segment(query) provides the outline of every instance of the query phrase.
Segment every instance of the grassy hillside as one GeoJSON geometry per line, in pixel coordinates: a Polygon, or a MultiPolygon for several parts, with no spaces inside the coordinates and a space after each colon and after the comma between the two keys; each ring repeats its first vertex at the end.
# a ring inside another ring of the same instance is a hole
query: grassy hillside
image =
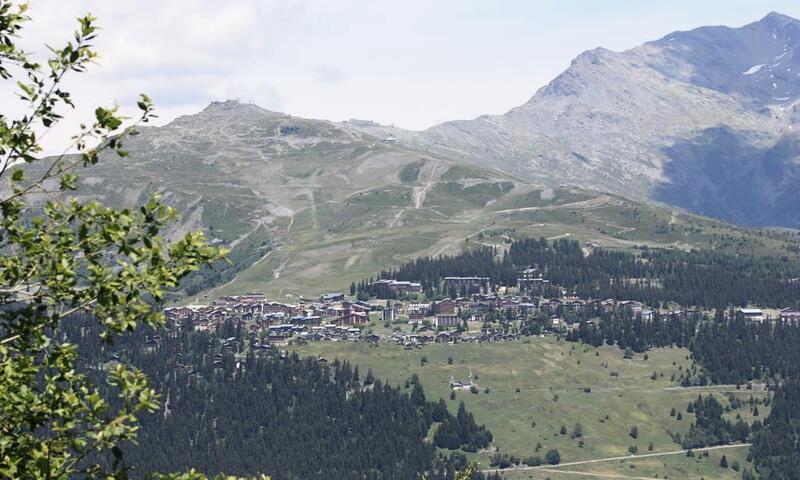
{"type": "Polygon", "coordinates": [[[217,285],[207,296],[257,290],[282,299],[346,288],[353,281],[415,257],[452,252],[477,244],[504,245],[508,239],[528,236],[554,238],[566,236],[608,247],[627,248],[640,244],[676,248],[712,248],[794,256],[794,234],[741,229],[728,224],[607,194],[570,188],[546,188],[502,173],[457,163],[445,158],[404,148],[393,143],[328,122],[298,118],[235,102],[210,104],[202,113],[180,118],[161,128],[146,128],[127,142],[128,159],[107,158],[82,174],[80,195],[101,199],[117,206],[134,205],[158,191],[181,213],[169,235],[176,236],[192,229],[204,229],[213,242],[232,247],[231,264],[222,264],[191,279],[190,294],[176,300],[185,302],[197,300],[200,290],[217,285]]]}
{"type": "MultiPolygon", "coordinates": [[[[495,436],[494,445],[504,452],[524,458],[534,455],[543,456],[551,447],[560,450],[563,463],[629,455],[629,446],[636,445],[640,454],[671,452],[681,448],[671,440],[670,433],[687,431],[694,416],[686,412],[686,405],[700,394],[714,393],[726,406],[725,394],[747,399],[751,394],[760,398],[764,393],[721,387],[683,389],[669,378],[691,364],[685,349],[658,349],[630,360],[624,359],[621,351],[613,347],[596,348],[559,341],[553,338],[533,338],[528,341],[483,344],[429,345],[420,350],[405,351],[400,347],[384,344],[374,347],[364,343],[315,343],[295,348],[300,354],[346,359],[359,367],[363,375],[371,367],[376,377],[401,385],[413,374],[418,374],[429,398],[445,398],[451,411],[463,400],[478,422],[486,424],[495,436]],[[480,393],[458,392],[456,400],[450,400],[449,378],[465,380],[471,369],[476,378],[480,393]],[[575,439],[569,436],[577,422],[583,426],[583,436],[575,439]],[[672,406],[684,416],[681,422],[670,416],[672,406]],[[640,435],[635,439],[628,435],[635,424],[640,435]],[[559,434],[562,426],[567,427],[567,435],[559,434]],[[650,379],[654,371],[658,374],[656,380],[650,379]]],[[[565,470],[653,478],[688,479],[705,478],[735,479],[741,476],[734,471],[719,469],[720,456],[724,453],[731,464],[735,458],[744,467],[747,448],[710,452],[708,458],[679,455],[560,467],[565,470]]],[[[526,470],[508,478],[577,478],[581,475],[545,473],[526,470]]],[[[476,455],[484,468],[488,468],[488,452],[476,455]]],[[[730,413],[732,419],[738,413],[749,420],[749,410],[744,408],[730,413]]],[[[768,413],[768,408],[762,408],[762,417],[768,413]]]]}

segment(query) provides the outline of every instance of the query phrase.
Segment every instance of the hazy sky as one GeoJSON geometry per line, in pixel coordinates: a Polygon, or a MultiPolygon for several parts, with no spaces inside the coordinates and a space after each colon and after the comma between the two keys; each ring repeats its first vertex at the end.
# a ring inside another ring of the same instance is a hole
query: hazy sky
{"type": "MultiPolygon", "coordinates": [[[[794,0],[531,0],[524,1],[408,0],[399,1],[157,0],[115,1],[33,0],[30,13],[34,20],[22,35],[29,50],[45,53],[43,43],[60,44],[74,28],[74,18],[85,12],[94,13],[103,29],[96,44],[101,54],[100,64],[70,84],[82,109],[68,115],[70,125],[86,119],[95,105],[115,102],[129,107],[139,92],[149,93],[156,103],[163,123],[183,113],[195,113],[211,101],[235,98],[298,116],[336,120],[359,118],[419,130],[446,120],[472,118],[484,113],[501,113],[528,100],[538,89],[568,66],[578,53],[599,46],[620,51],[677,31],[711,24],[737,26],[760,19],[772,10],[800,18],[800,2],[794,0]]],[[[8,91],[0,89],[0,101],[9,108],[8,91]]],[[[49,134],[48,143],[58,141],[65,133],[49,134]]]]}

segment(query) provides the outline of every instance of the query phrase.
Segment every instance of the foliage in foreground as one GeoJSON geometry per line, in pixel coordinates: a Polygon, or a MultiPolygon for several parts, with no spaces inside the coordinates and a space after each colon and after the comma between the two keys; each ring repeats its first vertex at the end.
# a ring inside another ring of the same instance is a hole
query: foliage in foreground
{"type": "MultiPolygon", "coordinates": [[[[80,17],[74,37],[61,48],[50,48],[50,57],[43,66],[17,47],[17,37],[27,20],[27,5],[0,0],[0,79],[17,84],[19,99],[27,105],[27,113],[18,119],[0,115],[0,177],[8,182],[0,196],[0,413],[0,477],[34,479],[103,478],[127,478],[127,470],[120,444],[136,439],[139,414],[159,408],[159,398],[142,372],[119,363],[108,371],[108,387],[116,393],[117,408],[111,408],[97,386],[76,370],[77,346],[64,340],[60,324],[65,317],[77,312],[89,312],[102,328],[98,340],[111,343],[115,336],[144,324],[158,328],[165,318],[150,308],[183,277],[225,253],[207,245],[201,233],[191,233],[171,245],[158,234],[175,215],[156,195],[137,209],[114,210],[94,201],[79,202],[67,195],[77,188],[77,170],[96,164],[104,151],[127,156],[121,145],[135,124],[146,122],[153,116],[151,102],[144,94],[138,103],[142,115],[131,125],[113,108],[96,108],[94,123],[82,126],[65,150],[78,153],[41,160],[40,135],[61,120],[61,110],[73,106],[69,92],[61,87],[67,75],[84,71],[97,55],[92,46],[97,30],[93,16],[80,17]]],[[[200,473],[192,472],[151,477],[192,480],[204,478],[200,473]]]]}

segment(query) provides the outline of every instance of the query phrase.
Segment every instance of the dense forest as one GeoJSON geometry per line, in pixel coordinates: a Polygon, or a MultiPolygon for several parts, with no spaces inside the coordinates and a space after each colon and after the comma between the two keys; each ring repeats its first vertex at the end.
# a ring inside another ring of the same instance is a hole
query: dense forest
{"type": "Polygon", "coordinates": [[[580,322],[579,327],[569,332],[566,337],[568,341],[580,341],[594,346],[609,345],[616,345],[623,350],[627,349],[641,353],[651,348],[664,347],[688,347],[695,335],[698,323],[696,318],[684,318],[676,314],[662,314],[657,311],[653,312],[653,319],[645,321],[639,316],[633,316],[624,311],[601,313],[588,311],[578,315],[580,322]]]}
{"type": "MultiPolygon", "coordinates": [[[[675,434],[675,440],[687,449],[729,444],[734,441],[741,442],[746,442],[749,438],[752,428],[740,419],[736,423],[732,423],[723,417],[725,410],[721,403],[713,395],[704,396],[700,396],[688,405],[687,412],[695,414],[695,420],[686,434],[682,436],[675,434]]],[[[753,428],[756,431],[761,427],[757,420],[753,428]]]]}
{"type": "Polygon", "coordinates": [[[492,434],[477,424],[462,405],[456,417],[441,408],[443,402],[428,402],[420,383],[413,378],[407,391],[361,375],[357,367],[333,360],[328,366],[316,359],[249,352],[242,358],[233,354],[240,349],[237,328],[229,322],[215,334],[187,331],[142,332],[125,336],[111,347],[86,340],[96,338],[88,319],[74,318],[66,327],[68,337],[80,345],[82,368],[100,378],[105,364],[116,361],[127,361],[146,372],[163,400],[164,410],[143,417],[138,444],[127,447],[125,460],[145,470],[172,471],[194,467],[203,472],[242,475],[263,472],[277,479],[411,479],[416,478],[449,479],[466,466],[466,456],[456,451],[445,456],[425,440],[431,428],[436,428],[434,417],[446,427],[448,442],[444,448],[474,450],[488,446],[492,434]]]}
{"type": "Polygon", "coordinates": [[[791,379],[778,386],[773,396],[771,413],[765,421],[763,427],[754,437],[751,453],[758,468],[760,478],[768,480],[800,479],[800,382],[796,379],[791,379]]]}
{"type": "MultiPolygon", "coordinates": [[[[566,239],[550,241],[543,239],[525,239],[512,242],[507,251],[501,254],[493,247],[479,247],[454,256],[424,257],[408,262],[395,269],[380,272],[379,277],[420,282],[427,295],[459,295],[471,292],[442,292],[442,279],[446,276],[487,276],[494,285],[515,286],[522,271],[534,267],[555,286],[559,286],[584,298],[637,300],[653,305],[663,302],[676,302],[683,305],[708,307],[733,305],[742,306],[753,303],[765,306],[794,306],[800,297],[800,264],[783,257],[770,257],[747,255],[734,255],[707,250],[685,251],[674,249],[652,249],[643,247],[634,252],[627,252],[596,248],[585,254],[578,241],[566,239]]],[[[372,293],[370,283],[366,280],[358,283],[358,289],[372,293]]]]}
{"type": "Polygon", "coordinates": [[[761,323],[748,321],[740,316],[732,315],[718,316],[715,320],[701,323],[691,347],[693,356],[705,369],[714,383],[731,383],[740,384],[753,379],[775,379],[800,378],[800,326],[795,322],[779,321],[761,323]]]}

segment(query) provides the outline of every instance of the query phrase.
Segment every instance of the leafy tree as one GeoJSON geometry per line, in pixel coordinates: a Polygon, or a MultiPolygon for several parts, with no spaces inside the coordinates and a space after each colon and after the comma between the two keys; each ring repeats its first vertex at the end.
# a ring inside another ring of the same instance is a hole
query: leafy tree
{"type": "MultiPolygon", "coordinates": [[[[0,477],[34,479],[103,478],[128,478],[121,445],[136,438],[139,415],[159,408],[159,398],[142,372],[119,363],[109,369],[106,385],[97,385],[76,369],[77,348],[62,337],[64,319],[77,312],[89,313],[101,327],[99,337],[104,343],[143,324],[154,328],[164,324],[164,315],[150,308],[185,276],[226,253],[207,245],[201,233],[191,233],[170,245],[158,233],[175,215],[156,194],[140,208],[115,210],[94,201],[81,202],[67,195],[78,188],[78,170],[98,163],[104,153],[126,157],[122,145],[136,124],[146,122],[154,115],[151,101],[143,94],[138,103],[141,113],[137,121],[127,124],[114,108],[97,107],[92,125],[81,126],[67,149],[78,153],[40,160],[40,135],[58,123],[63,109],[74,105],[63,83],[70,75],[84,71],[98,55],[91,47],[98,29],[91,15],[78,19],[78,27],[72,39],[61,47],[50,48],[50,58],[42,66],[17,46],[18,37],[28,19],[26,5],[0,0],[0,80],[17,84],[19,97],[29,112],[16,119],[0,115],[0,177],[8,181],[8,188],[0,191],[0,361],[0,477]],[[104,389],[114,393],[114,406],[102,393],[104,389]]],[[[201,479],[200,475],[192,472],[168,478],[201,479]]]]}
{"type": "Polygon", "coordinates": [[[433,422],[441,422],[449,415],[446,404],[444,400],[440,398],[439,402],[434,405],[431,413],[433,422]]]}
{"type": "Polygon", "coordinates": [[[561,459],[560,452],[556,449],[551,449],[546,453],[545,458],[548,464],[552,465],[556,465],[560,463],[561,459]]]}
{"type": "Polygon", "coordinates": [[[522,462],[529,466],[539,466],[543,463],[541,457],[537,456],[532,456],[528,458],[522,462]]]}

